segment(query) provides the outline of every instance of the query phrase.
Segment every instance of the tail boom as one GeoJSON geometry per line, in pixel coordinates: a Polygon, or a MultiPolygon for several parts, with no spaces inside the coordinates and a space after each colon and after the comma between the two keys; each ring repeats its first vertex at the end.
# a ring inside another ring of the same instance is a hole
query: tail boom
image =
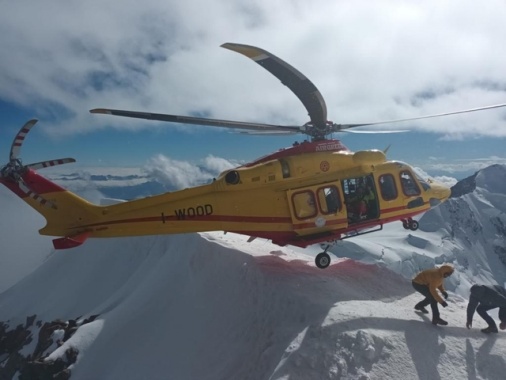
{"type": "Polygon", "coordinates": [[[46,226],[39,230],[42,235],[59,236],[73,240],[75,242],[65,241],[60,241],[57,245],[61,247],[67,246],[69,249],[71,244],[78,242],[82,243],[85,239],[76,236],[83,235],[84,231],[78,227],[84,223],[94,221],[100,214],[100,207],[92,204],[46,178],[40,175],[32,169],[28,169],[21,177],[23,183],[27,185],[30,191],[23,190],[22,186],[19,182],[6,177],[0,178],[0,182],[24,201],[44,217],[47,223],[46,226]],[[41,202],[37,197],[43,198],[42,199],[51,203],[55,207],[46,207],[45,202],[41,202]],[[36,198],[32,195],[37,194],[36,198]]]}

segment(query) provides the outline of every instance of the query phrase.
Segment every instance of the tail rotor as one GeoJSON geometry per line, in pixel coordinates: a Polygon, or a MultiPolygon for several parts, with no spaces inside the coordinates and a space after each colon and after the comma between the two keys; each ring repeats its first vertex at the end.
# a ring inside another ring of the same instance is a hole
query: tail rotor
{"type": "Polygon", "coordinates": [[[72,158],[67,158],[50,160],[24,165],[19,157],[24,140],[29,132],[37,122],[39,120],[33,119],[25,123],[14,138],[11,148],[8,163],[0,169],[0,180],[3,180],[17,183],[20,190],[28,196],[40,203],[41,205],[56,209],[56,205],[43,197],[35,191],[25,182],[24,177],[30,170],[34,170],[75,162],[76,160],[72,158]]]}

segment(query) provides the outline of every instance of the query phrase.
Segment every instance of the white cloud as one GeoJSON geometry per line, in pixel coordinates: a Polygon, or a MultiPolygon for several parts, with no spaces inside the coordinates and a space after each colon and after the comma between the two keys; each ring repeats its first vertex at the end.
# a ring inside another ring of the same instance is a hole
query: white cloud
{"type": "Polygon", "coordinates": [[[225,159],[211,155],[207,156],[201,164],[197,165],[187,161],[176,160],[161,154],[158,154],[150,159],[143,169],[146,176],[154,179],[159,182],[168,186],[172,186],[179,189],[191,187],[208,182],[219,175],[223,171],[230,169],[239,165],[225,159]]]}
{"type": "Polygon", "coordinates": [[[431,162],[425,166],[424,164],[424,169],[428,171],[441,171],[449,173],[449,174],[463,172],[475,172],[479,170],[483,169],[489,166],[497,164],[506,164],[506,158],[503,158],[495,156],[490,157],[465,160],[456,160],[440,162],[431,162]]]}
{"type": "Polygon", "coordinates": [[[233,168],[239,165],[238,163],[234,163],[227,160],[223,158],[212,156],[214,155],[208,155],[204,160],[204,165],[206,169],[213,173],[218,174],[226,170],[232,169],[233,168]]]}
{"type": "Polygon", "coordinates": [[[450,187],[456,184],[458,181],[457,179],[449,176],[432,176],[428,174],[425,170],[419,167],[413,167],[413,169],[417,175],[418,174],[421,178],[426,179],[427,179],[431,178],[438,182],[446,185],[450,187]]]}
{"type": "Polygon", "coordinates": [[[458,181],[456,178],[448,176],[435,176],[434,179],[440,183],[444,184],[449,187],[451,187],[455,185],[458,181]]]}
{"type": "Polygon", "coordinates": [[[191,187],[208,181],[212,179],[212,175],[198,167],[188,162],[175,160],[160,154],[151,159],[144,169],[148,177],[151,177],[161,183],[169,186],[173,186],[179,189],[191,187]]]}
{"type": "MultiPolygon", "coordinates": [[[[126,0],[119,4],[111,0],[67,1],[48,0],[43,3],[32,1],[4,2],[0,16],[0,48],[4,53],[0,65],[0,98],[34,108],[37,115],[55,118],[52,133],[67,133],[110,125],[120,128],[135,128],[147,124],[136,121],[88,115],[88,108],[111,107],[189,115],[197,111],[215,117],[271,123],[303,123],[307,121],[306,113],[298,99],[268,73],[239,55],[218,47],[225,42],[245,43],[265,48],[295,66],[315,83],[326,99],[331,121],[347,123],[404,118],[505,102],[506,83],[505,62],[506,3],[496,0],[478,6],[471,0],[442,2],[434,0],[424,2],[385,0],[372,2],[360,1],[352,2],[285,0],[275,2],[263,0],[248,2],[214,1],[212,7],[204,0],[194,0],[185,2],[150,0],[142,2],[126,0]]],[[[409,127],[444,133],[450,138],[469,135],[506,136],[505,111],[493,110],[470,115],[420,122],[409,127]]]]}

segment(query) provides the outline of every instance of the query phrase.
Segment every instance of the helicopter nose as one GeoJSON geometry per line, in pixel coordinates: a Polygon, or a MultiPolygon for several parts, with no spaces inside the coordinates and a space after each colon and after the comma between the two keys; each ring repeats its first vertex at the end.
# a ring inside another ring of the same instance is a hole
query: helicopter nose
{"type": "Polygon", "coordinates": [[[429,201],[431,207],[434,207],[445,201],[450,197],[451,193],[451,189],[445,185],[432,183],[431,186],[431,197],[429,201]]]}

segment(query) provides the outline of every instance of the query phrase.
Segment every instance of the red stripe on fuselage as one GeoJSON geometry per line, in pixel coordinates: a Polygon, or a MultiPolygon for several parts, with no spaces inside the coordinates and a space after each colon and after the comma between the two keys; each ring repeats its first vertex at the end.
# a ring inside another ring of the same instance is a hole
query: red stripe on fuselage
{"type": "MultiPolygon", "coordinates": [[[[224,215],[201,215],[189,216],[187,215],[183,218],[176,215],[170,215],[159,213],[161,215],[144,217],[114,220],[80,226],[84,228],[89,228],[106,227],[110,225],[126,224],[131,223],[141,223],[158,222],[162,223],[173,222],[225,222],[248,223],[292,224],[296,229],[315,228],[314,222],[294,224],[290,217],[246,216],[224,215]]],[[[387,222],[399,220],[414,216],[427,210],[417,211],[404,214],[405,215],[376,219],[369,222],[378,225],[378,222],[387,222]]],[[[345,223],[347,219],[340,218],[326,221],[326,225],[329,226],[345,223]]],[[[382,214],[395,211],[408,210],[404,207],[397,207],[386,210],[382,210],[382,214]]],[[[356,229],[356,227],[350,227],[350,230],[356,229]]]]}
{"type": "Polygon", "coordinates": [[[167,215],[161,215],[159,216],[137,218],[125,219],[106,221],[108,222],[95,223],[81,226],[83,228],[87,228],[121,224],[132,223],[155,222],[167,223],[168,222],[193,222],[197,221],[214,222],[229,222],[260,223],[270,223],[274,224],[291,223],[291,218],[283,217],[252,217],[236,216],[214,215],[187,217],[183,219],[178,219],[178,217],[173,215],[169,216],[167,215]]]}

